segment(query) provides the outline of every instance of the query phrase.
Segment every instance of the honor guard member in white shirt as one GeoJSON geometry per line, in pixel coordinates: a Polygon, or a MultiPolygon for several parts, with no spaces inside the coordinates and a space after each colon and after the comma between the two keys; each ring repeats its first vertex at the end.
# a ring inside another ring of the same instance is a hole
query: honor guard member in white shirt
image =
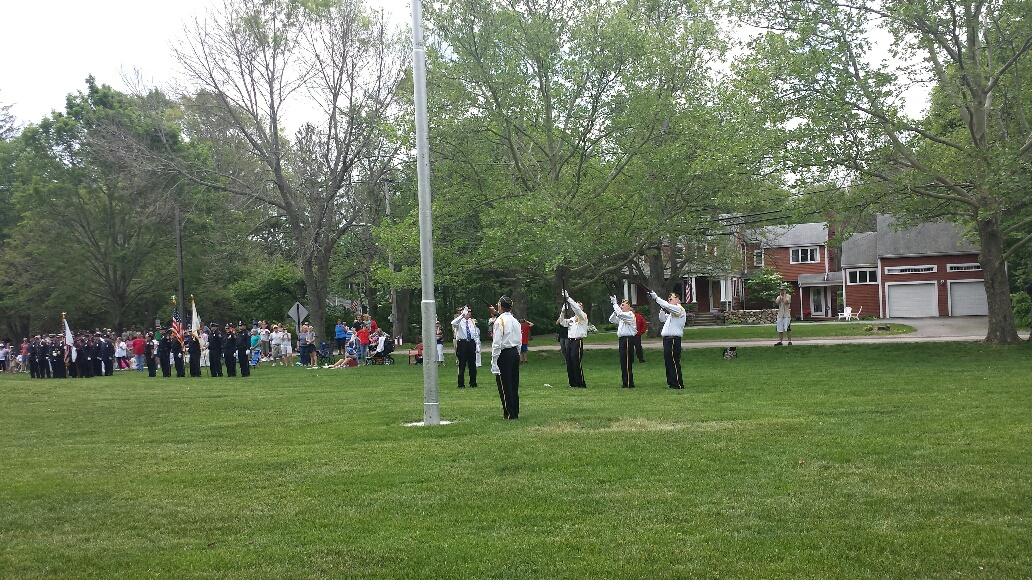
{"type": "Polygon", "coordinates": [[[492,322],[492,331],[491,371],[495,376],[503,411],[504,419],[519,419],[519,350],[522,343],[522,333],[520,323],[511,315],[512,301],[509,297],[502,295],[498,302],[499,315],[492,322]]]}
{"type": "Polygon", "coordinates": [[[622,388],[635,388],[633,373],[633,367],[634,353],[633,340],[637,333],[636,319],[628,299],[618,303],[616,296],[610,296],[614,311],[610,316],[609,321],[616,324],[619,344],[619,351],[622,380],[622,388]]]}
{"type": "Polygon", "coordinates": [[[587,336],[588,319],[582,308],[581,304],[573,300],[564,289],[563,295],[575,316],[568,318],[561,318],[559,322],[561,326],[568,328],[568,344],[566,354],[566,361],[570,388],[586,388],[582,365],[583,347],[583,339],[587,336]]]}
{"type": "Polygon", "coordinates": [[[471,388],[477,388],[476,352],[480,337],[479,330],[468,306],[464,306],[456,318],[451,322],[456,340],[456,353],[458,361],[458,379],[457,389],[465,388],[464,374],[467,367],[469,371],[469,382],[471,388]]]}
{"type": "Polygon", "coordinates": [[[667,301],[662,300],[653,290],[650,295],[661,308],[659,315],[660,320],[663,324],[661,333],[663,340],[664,356],[666,368],[667,386],[672,389],[684,389],[681,367],[681,343],[686,317],[686,311],[680,304],[680,300],[676,293],[671,293],[667,301]]]}

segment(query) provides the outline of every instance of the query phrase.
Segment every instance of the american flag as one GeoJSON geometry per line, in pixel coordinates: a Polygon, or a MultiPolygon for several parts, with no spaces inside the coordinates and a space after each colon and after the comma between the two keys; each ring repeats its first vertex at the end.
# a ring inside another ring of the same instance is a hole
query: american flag
{"type": "Polygon", "coordinates": [[[174,306],[172,317],[172,335],[181,343],[183,343],[184,337],[183,327],[181,318],[178,307],[174,306]]]}

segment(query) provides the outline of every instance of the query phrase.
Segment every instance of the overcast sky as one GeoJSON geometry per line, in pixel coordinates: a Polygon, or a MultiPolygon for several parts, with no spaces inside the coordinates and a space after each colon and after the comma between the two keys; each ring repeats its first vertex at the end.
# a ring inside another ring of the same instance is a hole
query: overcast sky
{"type": "MultiPolygon", "coordinates": [[[[54,110],[64,110],[65,95],[84,90],[86,77],[92,74],[100,84],[107,84],[119,90],[128,90],[122,76],[134,77],[136,70],[147,85],[164,86],[179,74],[170,48],[182,35],[183,25],[195,16],[203,15],[209,7],[222,5],[222,0],[184,0],[149,2],[122,0],[59,0],[52,2],[41,0],[13,0],[3,4],[4,25],[0,40],[0,104],[9,104],[20,125],[37,122],[54,110]]],[[[401,24],[407,25],[411,19],[410,0],[366,0],[369,5],[382,7],[401,24]]]]}
{"type": "MultiPolygon", "coordinates": [[[[133,78],[138,73],[146,86],[168,86],[178,74],[178,67],[172,56],[171,48],[183,34],[184,24],[214,6],[222,6],[222,0],[177,0],[170,2],[141,2],[137,0],[59,0],[52,2],[40,0],[10,0],[2,11],[5,26],[0,37],[0,104],[10,104],[19,124],[37,122],[54,110],[63,110],[66,94],[84,90],[86,77],[92,73],[100,84],[108,84],[122,91],[131,89],[122,78],[133,78]]],[[[382,8],[400,24],[406,26],[411,22],[411,0],[365,0],[370,5],[382,8]]],[[[927,102],[927,89],[919,88],[905,97],[911,112],[916,114],[927,102]]]]}

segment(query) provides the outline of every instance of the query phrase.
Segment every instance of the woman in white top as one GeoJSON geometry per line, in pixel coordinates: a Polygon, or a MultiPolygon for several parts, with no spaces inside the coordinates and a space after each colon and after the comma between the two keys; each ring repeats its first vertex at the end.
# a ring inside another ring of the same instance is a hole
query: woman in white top
{"type": "Polygon", "coordinates": [[[288,327],[284,326],[280,333],[281,351],[283,362],[288,366],[293,366],[293,358],[292,339],[288,327]]]}
{"type": "Polygon", "coordinates": [[[122,370],[128,367],[126,356],[127,350],[125,341],[120,337],[116,339],[115,346],[116,370],[122,370]]]}

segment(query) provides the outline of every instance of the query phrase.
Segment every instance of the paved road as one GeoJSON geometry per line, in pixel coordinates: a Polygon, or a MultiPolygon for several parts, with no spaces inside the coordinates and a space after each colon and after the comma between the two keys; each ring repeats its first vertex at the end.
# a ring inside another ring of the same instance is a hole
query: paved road
{"type": "MultiPolygon", "coordinates": [[[[794,340],[794,345],[814,345],[859,344],[874,342],[914,343],[921,342],[976,342],[984,340],[988,330],[988,318],[984,316],[970,316],[968,317],[951,317],[888,319],[870,322],[873,324],[904,324],[914,327],[917,331],[903,335],[832,338],[806,338],[794,340]]],[[[755,339],[708,341],[682,341],[683,349],[709,348],[733,346],[754,346],[773,345],[776,340],[776,333],[771,324],[771,339],[755,339]]],[[[558,345],[554,344],[531,346],[529,350],[558,350],[558,345]]],[[[613,344],[586,344],[585,349],[598,349],[613,348],[613,344]]],[[[658,341],[647,341],[642,345],[646,348],[662,348],[662,343],[658,341]]],[[[1030,334],[1026,331],[1019,331],[1019,336],[1026,340],[1030,334]]],[[[836,324],[835,321],[821,324],[836,324]]]]}

